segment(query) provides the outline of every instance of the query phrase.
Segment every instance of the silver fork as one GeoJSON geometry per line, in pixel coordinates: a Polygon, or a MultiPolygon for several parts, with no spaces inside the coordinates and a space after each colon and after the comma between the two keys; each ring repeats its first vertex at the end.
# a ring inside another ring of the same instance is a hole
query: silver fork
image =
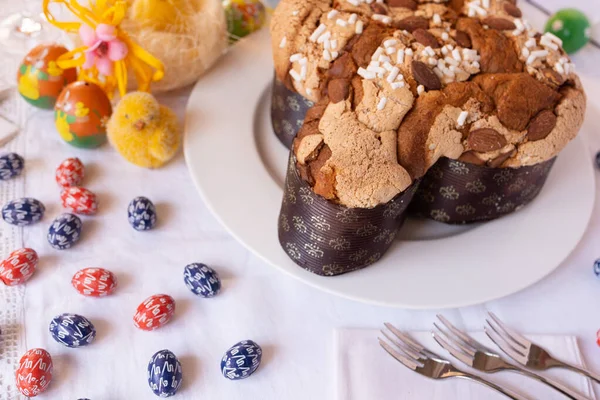
{"type": "Polygon", "coordinates": [[[395,348],[383,339],[378,338],[380,346],[395,359],[408,368],[426,377],[433,379],[460,378],[466,379],[483,384],[503,394],[513,400],[526,400],[526,398],[515,394],[510,393],[501,387],[476,375],[470,374],[455,367],[448,361],[443,359],[436,354],[426,349],[389,323],[384,324],[395,337],[383,330],[380,332],[397,348],[395,348]]]}
{"type": "Polygon", "coordinates": [[[513,371],[534,379],[548,385],[570,398],[576,400],[590,400],[590,399],[577,393],[563,385],[540,375],[536,374],[516,365],[507,362],[497,353],[473,339],[464,332],[458,329],[444,317],[441,314],[436,316],[447,329],[446,331],[435,323],[433,324],[437,330],[432,331],[432,336],[440,346],[446,350],[453,356],[468,366],[480,371],[487,373],[493,373],[501,371],[513,371]]]}
{"type": "Polygon", "coordinates": [[[588,377],[600,384],[600,375],[595,374],[587,370],[557,359],[550,354],[544,349],[530,341],[504,324],[497,316],[490,312],[489,315],[491,320],[485,319],[489,326],[484,328],[487,335],[499,348],[516,361],[528,368],[535,370],[546,370],[555,367],[568,369],[588,377]]]}

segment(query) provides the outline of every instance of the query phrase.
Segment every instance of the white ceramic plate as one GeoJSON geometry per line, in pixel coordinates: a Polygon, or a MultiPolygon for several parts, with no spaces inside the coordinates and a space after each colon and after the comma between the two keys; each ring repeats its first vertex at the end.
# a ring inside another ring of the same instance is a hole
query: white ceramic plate
{"type": "Polygon", "coordinates": [[[559,157],[543,191],[533,203],[519,212],[494,222],[472,227],[450,227],[433,222],[409,221],[402,236],[379,262],[368,268],[337,277],[321,277],[305,271],[292,262],[280,247],[277,234],[277,224],[288,153],[275,137],[270,124],[270,83],[273,75],[270,42],[268,31],[264,30],[239,44],[197,84],[191,95],[187,110],[184,152],[191,175],[206,204],[231,234],[256,255],[280,270],[308,284],[331,293],[359,301],[381,305],[419,309],[457,307],[475,304],[512,294],[535,283],[553,271],[572,252],[585,230],[592,211],[595,193],[592,162],[582,140],[578,139],[571,143],[559,157]]]}

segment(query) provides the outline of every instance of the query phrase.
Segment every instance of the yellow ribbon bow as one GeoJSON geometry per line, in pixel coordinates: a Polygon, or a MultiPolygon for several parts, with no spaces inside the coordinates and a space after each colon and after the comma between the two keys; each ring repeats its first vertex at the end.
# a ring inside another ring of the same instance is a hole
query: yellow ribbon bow
{"type": "Polygon", "coordinates": [[[138,83],[138,91],[149,91],[151,83],[161,80],[164,76],[164,67],[161,61],[145,50],[133,40],[120,28],[120,24],[126,16],[127,6],[126,0],[98,0],[88,8],[79,4],[77,0],[43,0],[43,12],[49,22],[60,29],[70,33],[79,33],[83,23],[95,31],[99,25],[109,25],[116,39],[126,45],[125,56],[113,62],[114,68],[111,74],[105,75],[100,73],[96,64],[85,68],[87,53],[94,49],[84,45],[60,56],[57,62],[58,66],[64,69],[79,67],[79,79],[95,83],[103,87],[107,94],[111,97],[117,87],[122,97],[127,93],[128,69],[132,70],[138,83]],[[49,3],[62,4],[78,18],[80,22],[63,22],[56,19],[49,9],[49,3]]]}

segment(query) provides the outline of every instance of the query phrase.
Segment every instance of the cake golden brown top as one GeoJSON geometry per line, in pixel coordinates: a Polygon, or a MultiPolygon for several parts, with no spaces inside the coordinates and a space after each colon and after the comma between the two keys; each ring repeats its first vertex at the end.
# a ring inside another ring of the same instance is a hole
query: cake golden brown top
{"type": "Polygon", "coordinates": [[[317,103],[309,112],[294,144],[299,172],[316,193],[349,207],[372,207],[389,201],[423,175],[441,156],[493,167],[518,167],[540,163],[556,156],[577,133],[582,123],[585,110],[585,96],[573,65],[561,47],[561,40],[549,33],[541,35],[533,30],[512,0],[441,1],[385,0],[282,0],[273,15],[271,30],[276,76],[289,88],[317,103]]]}

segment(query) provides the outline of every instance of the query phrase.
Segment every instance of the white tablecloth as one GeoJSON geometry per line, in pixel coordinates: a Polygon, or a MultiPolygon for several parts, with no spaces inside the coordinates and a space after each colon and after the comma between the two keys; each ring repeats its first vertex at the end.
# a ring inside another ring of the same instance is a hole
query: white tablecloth
{"type": "MultiPolygon", "coordinates": [[[[14,288],[0,287],[0,400],[18,399],[12,378],[17,359],[27,348],[46,347],[55,358],[55,379],[44,399],[154,399],[146,382],[146,364],[154,352],[167,347],[180,357],[184,371],[184,383],[178,399],[331,399],[334,395],[334,336],[336,328],[377,328],[386,320],[406,330],[429,330],[436,311],[410,311],[369,306],[322,293],[272,269],[237,243],[207,210],[191,182],[182,155],[163,169],[149,172],[127,163],[108,147],[91,151],[78,150],[65,144],[54,130],[52,113],[34,110],[11,100],[2,105],[2,113],[24,126],[21,135],[2,150],[16,150],[26,158],[27,170],[23,177],[0,184],[0,202],[25,195],[35,197],[47,204],[47,215],[43,222],[23,230],[0,224],[0,257],[21,246],[34,247],[41,257],[39,269],[28,285],[14,288]],[[83,240],[71,250],[59,252],[50,248],[44,236],[51,219],[61,212],[58,188],[53,180],[54,169],[62,159],[73,156],[81,157],[88,169],[84,185],[99,194],[101,205],[99,216],[84,218],[83,240]],[[253,378],[232,383],[220,376],[219,359],[227,348],[242,339],[255,339],[264,349],[263,365],[253,378]],[[98,328],[97,342],[85,349],[68,349],[53,341],[47,330],[51,318],[62,312],[75,312],[89,317],[98,328]],[[177,300],[176,317],[166,328],[149,333],[135,329],[131,320],[136,306],[150,294],[169,293],[177,300]],[[69,284],[75,271],[92,265],[112,270],[120,278],[116,295],[101,300],[80,297],[69,284]],[[219,271],[225,287],[220,296],[207,300],[195,297],[183,285],[183,267],[192,262],[205,262],[219,271]],[[147,196],[157,204],[160,222],[155,232],[135,233],[126,221],[127,203],[137,195],[147,196]]],[[[600,209],[597,205],[588,231],[574,253],[555,272],[537,285],[509,297],[480,305],[443,312],[450,319],[467,330],[481,330],[486,312],[492,310],[517,329],[531,333],[577,335],[588,366],[600,371],[596,333],[600,326],[597,310],[600,286],[592,271],[593,260],[600,257],[600,209]]],[[[586,50],[575,59],[585,74],[596,74],[600,50],[586,50]]],[[[188,90],[161,96],[161,100],[183,115],[188,90]]],[[[600,146],[600,137],[590,137],[590,160],[600,146]]],[[[600,108],[600,102],[592,103],[600,88],[590,92],[590,107],[600,108]]],[[[592,3],[579,0],[580,5],[591,13],[592,3]]],[[[10,65],[3,64],[4,75],[13,77],[10,65]]],[[[560,0],[547,1],[548,5],[559,4],[560,0]]],[[[544,16],[532,15],[533,19],[544,20],[544,16]]]]}

